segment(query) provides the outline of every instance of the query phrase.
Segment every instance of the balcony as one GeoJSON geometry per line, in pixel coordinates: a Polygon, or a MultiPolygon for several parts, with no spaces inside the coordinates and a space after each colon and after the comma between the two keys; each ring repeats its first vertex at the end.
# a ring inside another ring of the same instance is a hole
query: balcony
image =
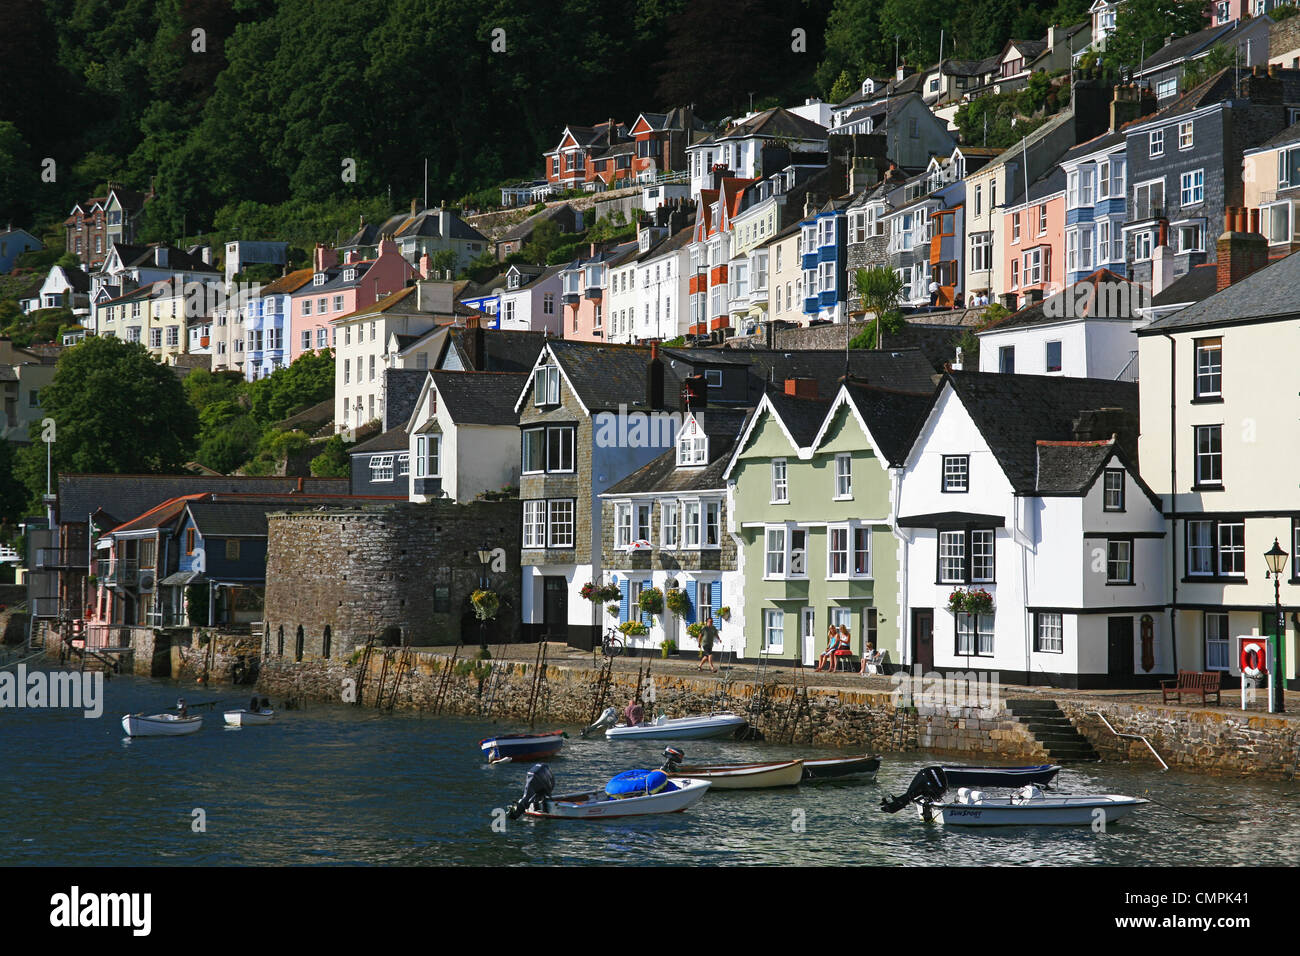
{"type": "Polygon", "coordinates": [[[36,569],[64,570],[89,569],[89,559],[85,549],[65,549],[41,548],[36,550],[36,569]]]}
{"type": "Polygon", "coordinates": [[[139,575],[138,561],[116,560],[104,579],[110,588],[122,589],[134,587],[137,583],[139,575]]]}

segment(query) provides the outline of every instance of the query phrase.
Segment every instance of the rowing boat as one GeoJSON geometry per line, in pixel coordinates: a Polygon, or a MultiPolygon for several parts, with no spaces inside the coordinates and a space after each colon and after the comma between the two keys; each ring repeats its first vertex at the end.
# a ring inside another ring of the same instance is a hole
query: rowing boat
{"type": "Polygon", "coordinates": [[[807,782],[858,777],[868,781],[874,780],[881,762],[881,757],[870,755],[858,755],[843,757],[808,759],[803,760],[803,779],[807,782]]]}
{"type": "Polygon", "coordinates": [[[126,734],[131,737],[154,736],[177,736],[191,734],[201,729],[203,720],[202,716],[181,717],[174,714],[157,714],[153,715],[133,714],[122,717],[122,725],[126,734]]]}
{"type": "Polygon", "coordinates": [[[270,709],[248,710],[246,708],[224,712],[225,725],[238,727],[264,725],[271,723],[275,715],[274,711],[270,709]]]}
{"type": "Polygon", "coordinates": [[[671,779],[688,778],[707,780],[713,788],[721,790],[762,789],[797,786],[804,777],[804,761],[798,759],[780,762],[709,765],[681,765],[670,761],[672,767],[664,765],[671,779]]]}
{"type": "Polygon", "coordinates": [[[481,740],[479,746],[489,763],[540,761],[556,756],[562,748],[567,735],[561,731],[541,734],[525,733],[499,735],[481,740]]]}
{"type": "Polygon", "coordinates": [[[669,718],[661,715],[655,722],[633,726],[621,725],[607,729],[605,733],[607,740],[647,739],[656,740],[706,739],[731,734],[747,725],[746,718],[730,713],[712,713],[707,715],[681,718],[669,718]]]}

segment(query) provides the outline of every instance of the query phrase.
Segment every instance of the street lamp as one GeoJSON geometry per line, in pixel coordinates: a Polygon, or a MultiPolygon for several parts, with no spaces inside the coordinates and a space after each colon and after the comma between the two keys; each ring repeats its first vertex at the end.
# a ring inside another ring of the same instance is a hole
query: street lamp
{"type": "MultiPolygon", "coordinates": [[[[487,591],[489,584],[489,566],[492,559],[492,550],[485,548],[481,548],[476,552],[482,567],[482,574],[480,580],[480,587],[487,591]]],[[[480,648],[484,655],[487,651],[486,631],[487,627],[487,620],[480,618],[480,648]]]]}
{"type": "Polygon", "coordinates": [[[1274,650],[1272,692],[1270,703],[1270,713],[1285,713],[1283,658],[1284,620],[1280,602],[1280,580],[1288,557],[1275,537],[1272,548],[1264,555],[1269,571],[1265,578],[1271,576],[1275,585],[1275,646],[1274,650]]]}

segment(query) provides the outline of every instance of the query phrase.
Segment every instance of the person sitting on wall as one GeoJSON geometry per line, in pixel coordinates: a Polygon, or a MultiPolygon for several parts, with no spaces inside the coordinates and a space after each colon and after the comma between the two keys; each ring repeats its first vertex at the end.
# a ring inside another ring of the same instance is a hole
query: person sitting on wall
{"type": "Polygon", "coordinates": [[[828,625],[827,638],[827,645],[826,649],[821,656],[817,665],[815,671],[829,670],[833,669],[833,655],[839,644],[839,633],[837,627],[832,624],[828,625]]]}

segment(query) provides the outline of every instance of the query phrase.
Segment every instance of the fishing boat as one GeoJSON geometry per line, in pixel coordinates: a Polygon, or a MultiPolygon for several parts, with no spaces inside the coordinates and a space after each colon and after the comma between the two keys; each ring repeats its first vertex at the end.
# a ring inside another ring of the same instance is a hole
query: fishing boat
{"type": "Polygon", "coordinates": [[[707,715],[681,718],[669,718],[662,715],[653,722],[640,724],[634,726],[622,725],[611,727],[604,732],[608,740],[664,740],[707,739],[732,734],[748,725],[744,717],[730,713],[711,713],[707,715]]]}
{"type": "Polygon", "coordinates": [[[881,757],[870,755],[851,756],[803,760],[803,781],[812,782],[833,779],[859,778],[868,781],[874,780],[881,762],[881,757]]]}
{"type": "Polygon", "coordinates": [[[630,771],[613,778],[605,788],[553,796],[554,776],[546,764],[536,764],[528,772],[523,796],[506,811],[511,820],[526,814],[531,817],[569,819],[611,819],[631,816],[680,812],[698,802],[711,787],[709,781],[686,778],[671,780],[661,771],[630,771]]]}
{"type": "Polygon", "coordinates": [[[176,714],[157,714],[153,715],[131,714],[122,717],[122,725],[126,734],[131,737],[154,736],[177,736],[191,734],[201,729],[203,720],[202,716],[189,716],[183,717],[176,714]]]}
{"type": "Polygon", "coordinates": [[[664,750],[665,762],[662,769],[672,779],[687,778],[707,780],[714,789],[738,790],[743,789],[762,789],[797,786],[804,777],[804,761],[797,759],[777,762],[704,765],[683,765],[684,753],[676,748],[669,747],[664,750]]]}
{"type": "Polygon", "coordinates": [[[919,772],[904,795],[883,800],[880,809],[892,813],[914,802],[922,820],[952,826],[1016,826],[1020,825],[1077,826],[1116,823],[1149,800],[1117,794],[1046,795],[1035,783],[1023,784],[1006,796],[990,796],[974,787],[981,786],[1008,788],[1007,769],[1029,770],[1033,768],[988,768],[988,775],[981,779],[978,768],[953,768],[970,786],[957,787],[953,800],[944,797],[954,787],[944,767],[928,767],[919,772]]]}
{"type": "Polygon", "coordinates": [[[489,763],[537,761],[545,760],[555,756],[560,752],[567,735],[561,731],[541,734],[523,733],[499,735],[481,740],[480,747],[489,763]]]}
{"type": "Polygon", "coordinates": [[[271,723],[275,715],[275,711],[269,708],[255,710],[241,709],[224,712],[224,720],[226,725],[236,727],[264,725],[271,723]]]}

